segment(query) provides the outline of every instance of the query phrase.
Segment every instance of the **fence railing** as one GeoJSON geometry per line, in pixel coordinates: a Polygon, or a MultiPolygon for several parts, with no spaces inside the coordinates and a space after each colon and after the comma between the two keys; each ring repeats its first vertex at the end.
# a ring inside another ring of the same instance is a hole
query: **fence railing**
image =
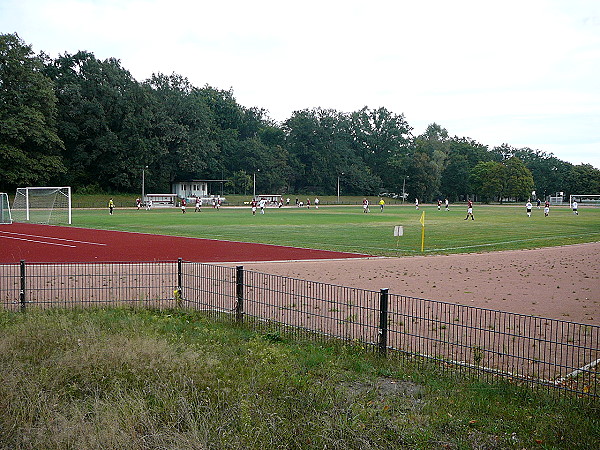
{"type": "Polygon", "coordinates": [[[180,261],[165,262],[113,263],[25,263],[0,265],[0,297],[3,309],[22,310],[31,307],[80,307],[125,305],[161,308],[181,307],[226,316],[228,320],[296,332],[307,332],[315,338],[337,338],[369,345],[384,355],[388,351],[438,362],[444,367],[468,371],[482,378],[501,376],[525,384],[575,392],[582,396],[598,399],[597,366],[600,362],[600,326],[589,325],[397,295],[384,290],[371,291],[244,270],[242,266],[232,267],[180,261]]]}
{"type": "Polygon", "coordinates": [[[178,267],[176,262],[105,263],[26,263],[22,260],[20,264],[0,265],[0,298],[3,308],[11,310],[21,310],[33,306],[40,308],[59,307],[72,307],[122,305],[134,305],[160,307],[172,306],[178,277],[178,267]]]}

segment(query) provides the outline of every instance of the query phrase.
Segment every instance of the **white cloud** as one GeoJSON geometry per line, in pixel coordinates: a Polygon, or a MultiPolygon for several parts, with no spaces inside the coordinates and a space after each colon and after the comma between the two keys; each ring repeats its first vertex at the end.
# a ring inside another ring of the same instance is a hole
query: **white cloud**
{"type": "Polygon", "coordinates": [[[100,58],[116,57],[140,81],[157,72],[182,74],[198,87],[207,84],[224,89],[232,88],[241,105],[265,107],[277,121],[287,119],[294,110],[321,106],[346,111],[383,106],[396,113],[403,113],[418,134],[432,121],[448,129],[451,135],[467,136],[491,147],[505,142],[515,147],[526,146],[555,153],[557,157],[575,163],[588,162],[600,168],[600,21],[600,2],[593,0],[508,0],[493,3],[474,0],[425,0],[420,2],[335,0],[284,2],[280,0],[222,0],[218,2],[181,0],[0,0],[0,29],[4,32],[17,32],[28,44],[53,56],[87,49],[100,58]]]}

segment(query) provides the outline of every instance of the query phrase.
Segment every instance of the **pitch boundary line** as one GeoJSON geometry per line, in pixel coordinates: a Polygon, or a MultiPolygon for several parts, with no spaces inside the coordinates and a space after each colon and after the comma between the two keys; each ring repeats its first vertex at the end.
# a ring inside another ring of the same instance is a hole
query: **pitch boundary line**
{"type": "MultiPolygon", "coordinates": [[[[484,247],[489,247],[520,242],[527,242],[540,240],[541,241],[548,240],[556,238],[556,236],[540,236],[542,237],[495,242],[465,246],[455,247],[439,248],[425,249],[423,253],[429,253],[450,250],[456,250],[473,248],[484,247]]],[[[397,251],[412,253],[421,253],[421,251],[417,250],[398,247],[391,248],[389,247],[377,247],[373,246],[367,247],[361,247],[374,250],[397,251]]],[[[574,235],[571,237],[581,237],[597,235],[600,233],[596,232],[589,232],[591,233],[586,233],[574,235]]],[[[359,247],[355,246],[338,244],[327,244],[332,246],[347,247],[359,247]]],[[[586,244],[584,243],[577,243],[573,244],[563,244],[566,245],[573,245],[586,244]]],[[[548,248],[552,248],[557,246],[545,247],[548,248]]]]}
{"type": "MultiPolygon", "coordinates": [[[[541,241],[551,239],[553,239],[557,236],[550,236],[546,237],[540,237],[507,241],[496,242],[466,246],[457,247],[441,248],[433,249],[424,251],[429,252],[438,251],[455,250],[466,249],[470,248],[485,247],[499,245],[509,244],[519,242],[527,242],[539,240],[541,241]]],[[[593,235],[600,234],[595,232],[576,235],[572,235],[572,237],[580,237],[593,235]]]]}

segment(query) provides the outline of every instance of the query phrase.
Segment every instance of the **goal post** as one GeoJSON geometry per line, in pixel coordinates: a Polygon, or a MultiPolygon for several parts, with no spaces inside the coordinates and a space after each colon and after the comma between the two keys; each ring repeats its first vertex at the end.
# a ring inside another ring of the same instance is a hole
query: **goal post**
{"type": "Polygon", "coordinates": [[[13,202],[12,211],[12,220],[16,222],[24,222],[48,224],[72,223],[71,187],[26,187],[17,189],[13,202]]]}
{"type": "Polygon", "coordinates": [[[0,224],[11,224],[12,220],[9,202],[8,195],[7,193],[0,193],[0,224]]]}
{"type": "Polygon", "coordinates": [[[569,200],[569,205],[572,205],[575,200],[578,204],[578,206],[600,206],[600,194],[586,194],[584,195],[570,195],[569,200]]]}

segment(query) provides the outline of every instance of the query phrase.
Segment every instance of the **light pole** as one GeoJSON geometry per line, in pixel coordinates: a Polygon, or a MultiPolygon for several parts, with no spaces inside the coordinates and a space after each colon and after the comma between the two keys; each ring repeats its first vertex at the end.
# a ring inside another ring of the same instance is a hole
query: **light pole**
{"type": "Polygon", "coordinates": [[[409,178],[409,176],[404,176],[403,182],[402,197],[402,204],[404,204],[405,198],[405,184],[406,178],[409,178]]]}
{"type": "Polygon", "coordinates": [[[145,192],[145,169],[149,168],[147,167],[149,166],[144,166],[142,169],[142,196],[141,201],[144,202],[145,192]]]}
{"type": "Polygon", "coordinates": [[[340,204],[340,175],[344,175],[343,171],[337,178],[337,203],[340,204]]]}
{"type": "Polygon", "coordinates": [[[253,200],[256,199],[256,172],[261,172],[260,171],[260,169],[257,169],[253,174],[253,200]]]}

